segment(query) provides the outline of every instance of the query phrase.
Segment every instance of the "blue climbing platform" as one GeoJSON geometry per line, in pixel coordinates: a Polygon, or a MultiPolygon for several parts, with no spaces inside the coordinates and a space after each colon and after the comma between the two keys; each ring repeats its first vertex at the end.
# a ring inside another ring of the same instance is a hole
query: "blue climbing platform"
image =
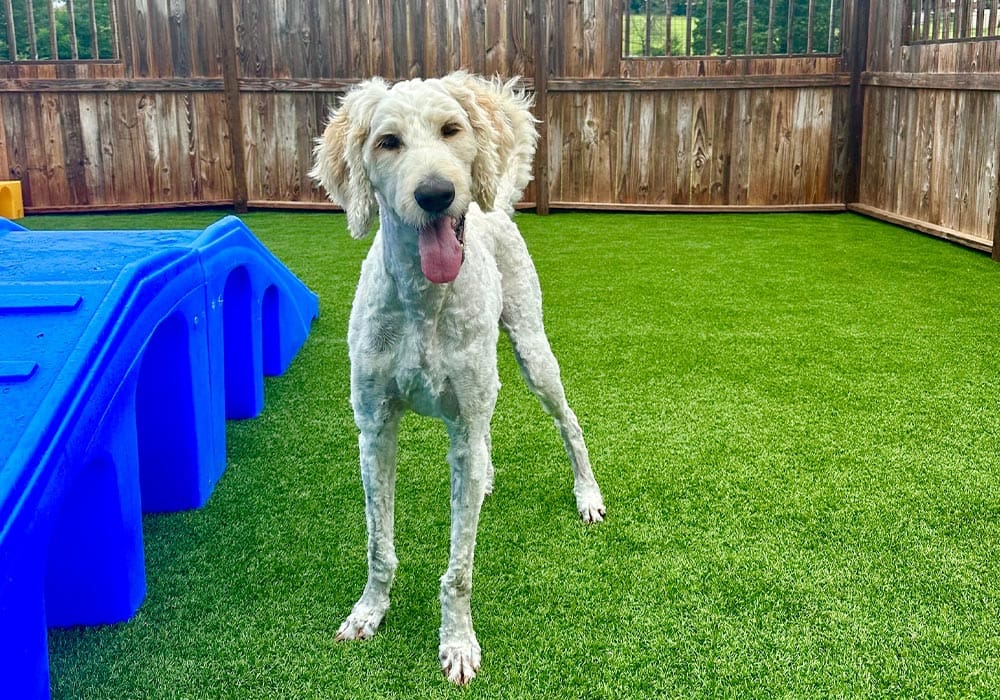
{"type": "Polygon", "coordinates": [[[283,374],[305,340],[318,310],[318,299],[234,217],[224,218],[203,231],[35,232],[0,218],[0,682],[3,698],[45,698],[49,693],[46,628],[114,623],[130,619],[146,595],[141,513],[174,511],[204,506],[225,467],[225,419],[254,417],[264,408],[263,376],[283,374]]]}

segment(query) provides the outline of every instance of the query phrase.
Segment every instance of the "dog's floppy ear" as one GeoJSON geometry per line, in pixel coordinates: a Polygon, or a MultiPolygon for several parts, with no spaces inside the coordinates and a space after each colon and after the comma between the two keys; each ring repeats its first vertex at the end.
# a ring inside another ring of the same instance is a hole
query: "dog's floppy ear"
{"type": "Polygon", "coordinates": [[[314,165],[309,175],[321,184],[333,202],[343,207],[347,215],[349,231],[354,238],[362,238],[367,235],[377,211],[377,201],[363,162],[364,146],[369,134],[376,106],[389,89],[387,83],[378,77],[359,84],[348,92],[337,109],[332,111],[322,136],[317,139],[314,151],[314,165]]]}
{"type": "Polygon", "coordinates": [[[455,72],[443,78],[441,82],[450,95],[459,102],[468,115],[477,142],[477,152],[472,167],[473,195],[479,205],[485,210],[497,208],[512,212],[525,187],[532,178],[532,164],[538,135],[535,126],[536,121],[530,110],[532,99],[516,89],[517,78],[504,83],[498,79],[491,81],[463,72],[455,72]]]}

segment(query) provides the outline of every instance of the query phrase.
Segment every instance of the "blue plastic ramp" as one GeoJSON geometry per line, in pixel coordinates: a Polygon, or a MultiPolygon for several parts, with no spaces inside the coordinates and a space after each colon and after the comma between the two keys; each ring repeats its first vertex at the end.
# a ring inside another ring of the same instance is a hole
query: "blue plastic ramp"
{"type": "Polygon", "coordinates": [[[0,684],[4,698],[45,698],[49,694],[46,628],[119,622],[133,616],[146,595],[141,514],[202,507],[225,468],[225,418],[252,418],[263,409],[263,376],[283,373],[305,340],[318,310],[318,299],[234,217],[224,218],[203,231],[33,232],[0,218],[0,684]]]}

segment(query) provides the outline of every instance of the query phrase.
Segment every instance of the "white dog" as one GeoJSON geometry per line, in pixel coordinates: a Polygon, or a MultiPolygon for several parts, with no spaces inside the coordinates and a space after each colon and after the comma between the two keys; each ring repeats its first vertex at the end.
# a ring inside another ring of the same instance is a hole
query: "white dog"
{"type": "Polygon", "coordinates": [[[489,431],[499,386],[496,355],[499,326],[509,335],[524,379],[557,424],[573,467],[577,508],[585,523],[602,521],[606,509],[594,478],[578,421],[567,403],[556,362],[543,329],[540,289],[534,266],[510,214],[530,176],[537,135],[528,99],[509,83],[492,82],[464,73],[455,73],[441,79],[405,81],[391,86],[377,78],[354,87],[333,114],[315,150],[315,165],[311,174],[347,212],[349,230],[356,239],[365,236],[377,211],[381,225],[361,272],[348,330],[352,404],[358,429],[368,535],[368,581],[360,598],[337,633],[338,640],[371,638],[385,616],[397,561],[393,541],[397,438],[401,416],[407,408],[443,420],[450,436],[452,522],[449,565],[441,580],[442,618],[439,655],[446,676],[458,685],[468,683],[479,669],[481,654],[472,623],[470,603],[474,546],[481,505],[493,479],[489,431]]]}

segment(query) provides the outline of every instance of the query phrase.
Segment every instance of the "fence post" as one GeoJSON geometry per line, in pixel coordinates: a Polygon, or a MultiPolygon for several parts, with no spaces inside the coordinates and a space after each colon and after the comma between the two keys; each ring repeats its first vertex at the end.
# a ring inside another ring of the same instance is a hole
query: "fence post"
{"type": "Polygon", "coordinates": [[[238,214],[247,212],[248,194],[243,136],[243,125],[240,104],[239,69],[237,58],[234,0],[224,0],[220,3],[222,66],[227,121],[233,168],[233,207],[238,214]]]}
{"type": "MultiPolygon", "coordinates": [[[[1000,175],[994,179],[994,205],[992,211],[993,220],[992,231],[992,259],[996,261],[1000,262],[1000,175]]],[[[998,154],[998,164],[1000,164],[1000,154],[998,154]]]]}
{"type": "Polygon", "coordinates": [[[548,60],[549,49],[546,5],[548,0],[534,0],[535,51],[536,55],[534,77],[536,117],[541,121],[538,125],[539,137],[536,150],[535,165],[536,214],[547,215],[549,211],[548,150],[549,150],[547,129],[548,107],[548,75],[549,71],[548,60]]]}
{"type": "Polygon", "coordinates": [[[845,53],[850,65],[850,87],[847,149],[848,163],[845,186],[845,203],[850,204],[858,202],[860,193],[862,145],[862,132],[864,124],[864,92],[862,82],[863,74],[867,66],[868,44],[868,25],[870,17],[870,0],[854,0],[854,13],[849,38],[849,44],[845,45],[845,53]]]}
{"type": "MultiPolygon", "coordinates": [[[[994,261],[1000,262],[1000,174],[994,177],[994,184],[992,215],[993,218],[992,225],[989,229],[992,234],[992,252],[991,256],[994,261]]],[[[993,6],[991,10],[990,26],[994,28],[998,26],[997,13],[1000,8],[1000,4],[994,2],[993,6]]],[[[1000,152],[997,153],[997,164],[1000,165],[1000,152]]]]}

